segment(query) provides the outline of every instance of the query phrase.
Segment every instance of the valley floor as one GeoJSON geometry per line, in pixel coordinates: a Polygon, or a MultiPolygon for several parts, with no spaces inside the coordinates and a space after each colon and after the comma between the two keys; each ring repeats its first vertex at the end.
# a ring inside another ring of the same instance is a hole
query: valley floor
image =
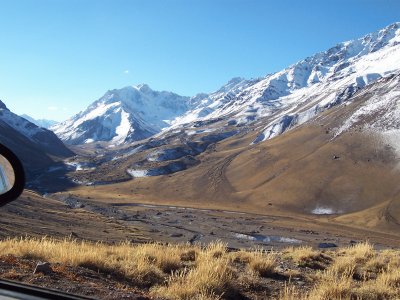
{"type": "Polygon", "coordinates": [[[345,246],[362,241],[368,240],[374,243],[377,247],[382,248],[400,247],[400,236],[393,234],[342,225],[334,220],[335,216],[309,216],[283,215],[273,214],[269,215],[209,208],[210,207],[190,207],[144,203],[106,202],[85,199],[69,196],[58,198],[72,206],[83,206],[83,209],[117,221],[127,227],[141,228],[141,234],[153,241],[168,243],[184,242],[195,243],[209,243],[216,240],[220,240],[226,243],[229,248],[251,248],[255,246],[260,246],[270,249],[281,249],[290,245],[307,245],[315,248],[324,247],[328,244],[335,247],[340,246],[345,246]]]}

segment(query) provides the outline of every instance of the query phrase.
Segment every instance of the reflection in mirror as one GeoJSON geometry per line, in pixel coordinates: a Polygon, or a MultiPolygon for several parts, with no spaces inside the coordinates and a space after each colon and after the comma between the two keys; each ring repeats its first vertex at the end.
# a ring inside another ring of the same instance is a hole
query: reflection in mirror
{"type": "Polygon", "coordinates": [[[15,177],[14,171],[12,166],[10,163],[4,156],[0,155],[0,195],[4,194],[10,190],[13,186],[14,185],[15,177]]]}

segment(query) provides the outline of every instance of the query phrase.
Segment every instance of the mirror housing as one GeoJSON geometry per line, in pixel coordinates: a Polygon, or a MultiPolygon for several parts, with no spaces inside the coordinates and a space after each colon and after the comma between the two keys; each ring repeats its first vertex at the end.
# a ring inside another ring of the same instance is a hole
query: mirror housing
{"type": "Polygon", "coordinates": [[[0,207],[5,205],[10,202],[18,198],[22,193],[24,189],[25,185],[25,173],[21,162],[15,154],[11,150],[4,146],[5,145],[0,144],[0,154],[9,162],[12,167],[14,174],[14,183],[12,187],[5,193],[0,195],[0,207]]]}

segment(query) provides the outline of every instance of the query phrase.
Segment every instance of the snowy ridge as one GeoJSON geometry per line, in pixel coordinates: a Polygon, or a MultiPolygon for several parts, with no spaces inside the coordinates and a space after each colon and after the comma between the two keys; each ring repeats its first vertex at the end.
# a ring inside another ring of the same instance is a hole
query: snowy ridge
{"type": "Polygon", "coordinates": [[[172,128],[179,127],[191,122],[215,119],[223,117],[239,125],[245,125],[261,119],[267,119],[267,124],[262,132],[254,142],[259,142],[280,135],[288,129],[308,121],[321,112],[345,101],[349,98],[358,90],[380,78],[397,72],[400,68],[400,36],[399,23],[395,23],[382,30],[367,35],[357,40],[341,43],[330,49],[305,59],[283,70],[260,79],[248,80],[236,79],[216,93],[211,94],[199,101],[198,107],[173,121],[172,128]]]}
{"type": "Polygon", "coordinates": [[[175,128],[191,122],[198,121],[207,120],[220,117],[234,111],[232,107],[232,102],[247,88],[258,80],[247,80],[238,77],[231,80],[217,91],[208,95],[201,94],[192,98],[192,104],[194,107],[183,115],[178,117],[171,122],[171,128],[175,128]]]}

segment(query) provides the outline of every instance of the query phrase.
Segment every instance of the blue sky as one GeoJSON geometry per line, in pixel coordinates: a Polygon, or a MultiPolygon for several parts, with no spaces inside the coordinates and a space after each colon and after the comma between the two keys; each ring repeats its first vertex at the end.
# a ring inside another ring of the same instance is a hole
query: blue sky
{"type": "Polygon", "coordinates": [[[400,21],[400,1],[396,0],[275,1],[257,0],[136,0],[14,0],[0,1],[0,97],[10,109],[19,114],[26,113],[36,118],[46,118],[61,121],[84,109],[108,90],[146,82],[155,90],[170,90],[183,95],[193,95],[199,92],[212,92],[233,77],[239,76],[249,78],[262,76],[277,71],[316,52],[325,50],[339,42],[360,37],[396,21],[400,21]]]}

